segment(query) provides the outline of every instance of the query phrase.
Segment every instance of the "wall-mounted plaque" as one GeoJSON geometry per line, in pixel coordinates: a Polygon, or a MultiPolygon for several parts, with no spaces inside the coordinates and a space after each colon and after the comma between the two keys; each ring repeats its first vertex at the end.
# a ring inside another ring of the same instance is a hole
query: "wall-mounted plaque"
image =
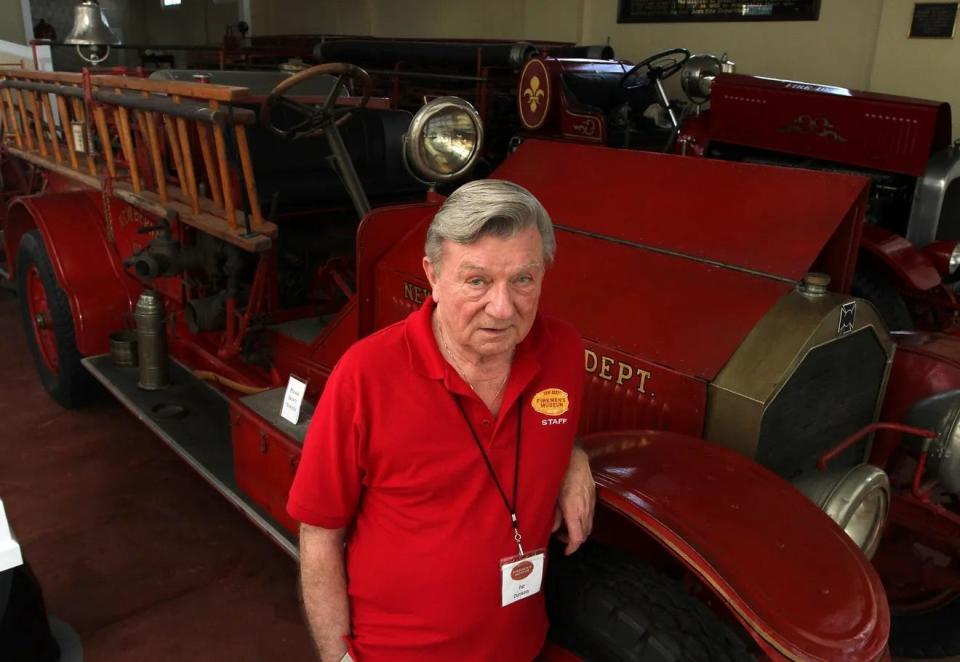
{"type": "Polygon", "coordinates": [[[915,3],[909,36],[923,38],[952,38],[954,33],[958,10],[958,2],[950,2],[924,3],[915,3]]]}
{"type": "Polygon", "coordinates": [[[641,22],[692,22],[715,21],[763,21],[818,20],[821,0],[756,0],[750,1],[716,0],[619,0],[618,15],[618,23],[641,22]]]}

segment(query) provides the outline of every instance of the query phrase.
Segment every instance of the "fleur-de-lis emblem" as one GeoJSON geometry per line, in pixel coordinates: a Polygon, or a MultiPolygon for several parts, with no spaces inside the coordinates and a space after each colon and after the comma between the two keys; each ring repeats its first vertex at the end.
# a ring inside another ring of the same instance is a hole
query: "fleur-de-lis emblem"
{"type": "Polygon", "coordinates": [[[529,87],[523,91],[523,95],[526,99],[530,107],[531,112],[535,113],[543,98],[545,93],[540,87],[540,80],[538,76],[533,76],[530,81],[529,87]]]}

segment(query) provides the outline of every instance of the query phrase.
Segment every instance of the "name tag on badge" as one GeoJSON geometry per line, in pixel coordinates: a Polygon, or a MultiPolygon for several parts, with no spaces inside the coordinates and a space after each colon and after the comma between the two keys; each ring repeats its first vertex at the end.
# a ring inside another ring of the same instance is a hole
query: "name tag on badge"
{"type": "Polygon", "coordinates": [[[545,549],[539,549],[520,556],[509,557],[500,561],[502,593],[501,606],[505,607],[513,603],[539,593],[541,588],[545,564],[545,549]]]}

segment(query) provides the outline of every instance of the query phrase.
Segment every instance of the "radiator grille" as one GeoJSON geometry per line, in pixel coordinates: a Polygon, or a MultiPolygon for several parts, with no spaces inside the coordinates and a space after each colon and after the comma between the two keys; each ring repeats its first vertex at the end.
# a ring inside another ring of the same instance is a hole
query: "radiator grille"
{"type": "MultiPolygon", "coordinates": [[[[868,327],[811,350],[768,406],[763,416],[756,458],[763,465],[788,479],[815,467],[816,458],[823,452],[873,420],[886,366],[886,355],[872,330],[868,327]]],[[[851,466],[861,461],[865,450],[865,441],[854,446],[831,463],[831,467],[851,466]]]]}

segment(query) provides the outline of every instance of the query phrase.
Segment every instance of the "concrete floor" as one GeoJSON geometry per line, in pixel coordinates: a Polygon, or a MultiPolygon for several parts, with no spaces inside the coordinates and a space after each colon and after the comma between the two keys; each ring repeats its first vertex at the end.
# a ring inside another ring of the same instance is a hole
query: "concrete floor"
{"type": "Polygon", "coordinates": [[[66,411],[47,397],[39,383],[22,335],[17,300],[7,291],[0,293],[0,492],[15,534],[42,585],[49,612],[75,628],[83,643],[85,660],[135,661],[212,661],[313,660],[311,645],[302,621],[296,591],[296,565],[109,395],[84,410],[66,411]]]}

